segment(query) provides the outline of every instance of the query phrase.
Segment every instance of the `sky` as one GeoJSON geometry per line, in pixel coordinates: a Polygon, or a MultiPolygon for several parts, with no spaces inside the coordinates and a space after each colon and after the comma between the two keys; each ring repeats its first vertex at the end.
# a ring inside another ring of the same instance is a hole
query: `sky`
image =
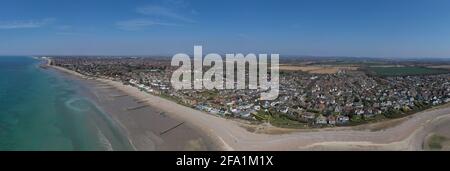
{"type": "Polygon", "coordinates": [[[282,55],[377,57],[450,57],[450,1],[446,0],[38,0],[1,0],[0,5],[0,55],[171,55],[182,53],[193,53],[193,45],[202,45],[205,53],[276,53],[282,55]]]}

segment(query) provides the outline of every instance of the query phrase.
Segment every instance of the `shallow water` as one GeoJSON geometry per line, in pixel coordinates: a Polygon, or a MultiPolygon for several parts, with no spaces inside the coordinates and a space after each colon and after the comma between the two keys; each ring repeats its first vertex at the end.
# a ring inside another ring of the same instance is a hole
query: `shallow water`
{"type": "Polygon", "coordinates": [[[39,67],[41,61],[28,57],[0,57],[0,150],[10,150],[15,151],[30,150],[45,151],[52,150],[75,151],[126,150],[133,150],[128,140],[112,120],[89,99],[83,91],[83,86],[78,82],[51,70],[46,70],[39,67]]]}

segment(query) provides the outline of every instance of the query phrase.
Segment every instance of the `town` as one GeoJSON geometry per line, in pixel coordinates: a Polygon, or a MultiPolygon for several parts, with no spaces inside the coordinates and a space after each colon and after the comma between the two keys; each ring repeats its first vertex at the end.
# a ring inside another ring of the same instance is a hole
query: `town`
{"type": "Polygon", "coordinates": [[[408,61],[403,64],[389,65],[385,64],[374,66],[365,63],[342,65],[344,64],[324,64],[320,62],[288,61],[281,61],[280,68],[280,88],[279,97],[273,101],[259,100],[261,91],[248,89],[242,90],[176,90],[172,87],[170,79],[177,67],[172,67],[170,59],[161,57],[79,57],[51,56],[51,65],[63,67],[93,78],[103,78],[117,81],[137,87],[143,92],[167,98],[183,105],[197,109],[213,115],[229,118],[237,118],[254,122],[262,122],[281,127],[296,128],[313,128],[355,125],[387,119],[403,117],[429,108],[450,102],[450,72],[446,67],[414,66],[408,61]],[[409,73],[410,66],[422,69],[424,73],[409,73]],[[384,71],[393,70],[392,75],[377,74],[378,69],[384,71]]]}

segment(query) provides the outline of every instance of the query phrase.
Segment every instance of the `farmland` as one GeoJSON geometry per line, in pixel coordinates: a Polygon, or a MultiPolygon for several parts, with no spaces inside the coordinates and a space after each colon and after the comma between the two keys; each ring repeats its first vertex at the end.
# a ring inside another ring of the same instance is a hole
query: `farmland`
{"type": "Polygon", "coordinates": [[[354,71],[358,69],[358,67],[354,66],[342,66],[322,65],[310,65],[304,66],[286,65],[281,65],[280,68],[280,70],[285,71],[299,71],[306,72],[312,74],[334,74],[339,72],[340,71],[354,71]]]}
{"type": "Polygon", "coordinates": [[[449,73],[449,71],[447,70],[433,68],[417,67],[368,67],[367,70],[372,74],[382,76],[401,76],[420,75],[425,75],[442,74],[449,73]]]}

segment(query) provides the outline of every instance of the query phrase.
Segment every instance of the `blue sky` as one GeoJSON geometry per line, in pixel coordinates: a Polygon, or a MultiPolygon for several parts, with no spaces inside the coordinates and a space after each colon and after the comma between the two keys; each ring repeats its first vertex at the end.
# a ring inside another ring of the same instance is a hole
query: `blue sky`
{"type": "Polygon", "coordinates": [[[0,54],[7,55],[53,54],[76,55],[170,55],[177,53],[192,53],[194,45],[203,45],[206,52],[227,53],[279,53],[283,55],[353,56],[382,57],[450,57],[450,1],[446,0],[164,0],[30,0],[2,0],[0,7],[0,54]]]}

